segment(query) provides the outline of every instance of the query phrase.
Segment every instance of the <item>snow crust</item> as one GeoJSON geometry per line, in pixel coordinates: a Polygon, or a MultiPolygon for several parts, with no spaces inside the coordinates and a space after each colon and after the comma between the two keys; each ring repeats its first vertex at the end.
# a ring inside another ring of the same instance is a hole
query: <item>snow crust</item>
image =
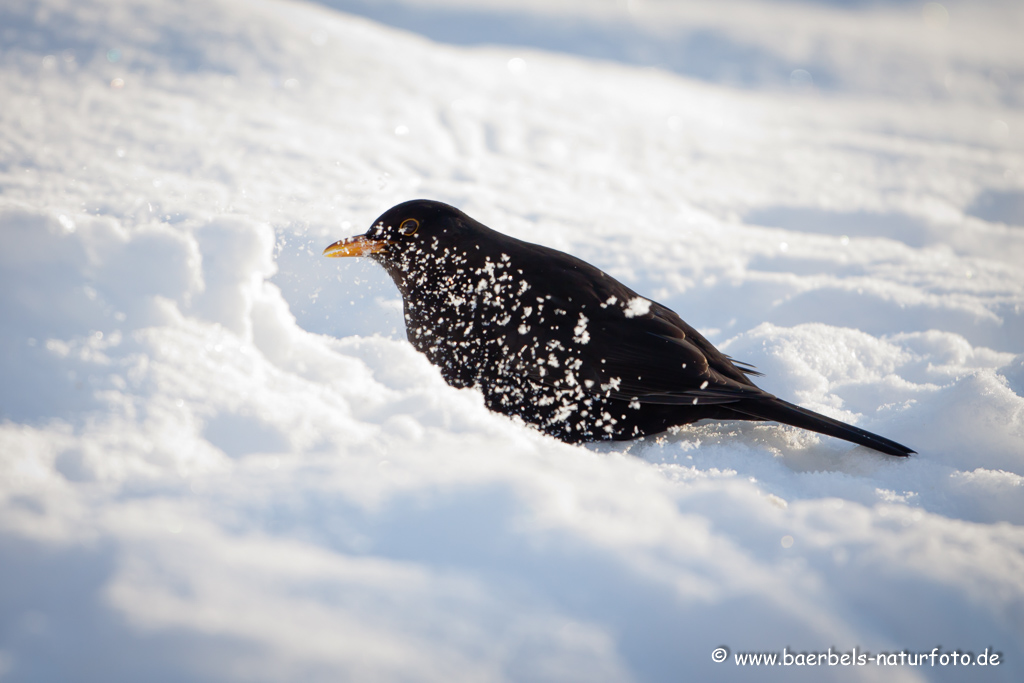
{"type": "Polygon", "coordinates": [[[999,651],[1002,664],[970,671],[971,680],[1021,681],[1024,672],[1024,56],[1018,46],[1023,11],[1012,3],[930,4],[697,3],[327,2],[322,6],[273,0],[8,0],[0,11],[0,681],[371,680],[389,681],[964,680],[956,667],[745,667],[711,661],[714,647],[745,651],[999,651]],[[479,393],[453,389],[405,342],[400,299],[384,272],[368,260],[320,258],[328,243],[364,231],[385,208],[416,196],[450,202],[495,229],[577,254],[677,312],[731,356],[759,367],[763,389],[907,444],[920,454],[904,460],[776,424],[705,423],[645,441],[571,448],[486,410],[479,393]]]}

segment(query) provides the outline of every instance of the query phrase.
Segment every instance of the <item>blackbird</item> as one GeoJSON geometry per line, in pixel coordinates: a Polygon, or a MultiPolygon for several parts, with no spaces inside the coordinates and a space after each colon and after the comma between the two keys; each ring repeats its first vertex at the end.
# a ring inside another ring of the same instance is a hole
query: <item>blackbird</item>
{"type": "Polygon", "coordinates": [[[439,368],[450,386],[479,388],[490,410],[517,417],[564,442],[632,439],[703,419],[774,421],[836,437],[899,457],[915,452],[898,443],[787,402],[756,387],[749,376],[759,374],[750,365],[728,358],[670,309],[640,295],[597,268],[566,253],[503,235],[445,203],[416,199],[397,205],[380,216],[365,234],[341,240],[324,249],[329,257],[368,256],[383,266],[401,292],[409,342],[439,368]]]}

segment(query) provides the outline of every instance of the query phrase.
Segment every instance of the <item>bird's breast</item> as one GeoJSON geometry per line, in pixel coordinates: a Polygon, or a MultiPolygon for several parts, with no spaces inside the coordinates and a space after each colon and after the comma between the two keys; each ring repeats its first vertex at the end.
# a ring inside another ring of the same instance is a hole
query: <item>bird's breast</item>
{"type": "Polygon", "coordinates": [[[402,287],[408,338],[411,343],[441,369],[447,380],[458,386],[481,384],[496,377],[523,381],[526,374],[549,373],[554,367],[571,367],[574,345],[588,341],[587,318],[573,313],[566,301],[545,293],[507,259],[497,258],[477,265],[463,264],[456,268],[439,268],[434,272],[409,273],[402,287]]]}

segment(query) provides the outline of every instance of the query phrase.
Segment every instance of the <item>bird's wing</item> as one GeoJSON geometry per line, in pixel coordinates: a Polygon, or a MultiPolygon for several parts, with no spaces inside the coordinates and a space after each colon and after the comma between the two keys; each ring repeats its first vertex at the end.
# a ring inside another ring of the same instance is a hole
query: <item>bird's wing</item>
{"type": "MultiPolygon", "coordinates": [[[[547,330],[533,328],[530,334],[534,348],[546,348],[572,338],[574,343],[563,351],[558,370],[531,363],[520,367],[533,381],[548,386],[565,386],[569,364],[579,361],[571,381],[578,382],[588,393],[642,403],[679,404],[724,404],[751,398],[771,398],[770,394],[757,388],[746,375],[757,374],[752,368],[736,364],[666,306],[646,299],[602,271],[574,257],[529,244],[533,264],[544,264],[526,275],[538,285],[531,293],[543,293],[547,310],[561,310],[564,316],[561,322],[550,321],[547,330]],[[579,333],[568,332],[577,324],[579,333]]],[[[518,344],[530,345],[525,335],[518,344]]]]}
{"type": "Polygon", "coordinates": [[[616,342],[595,349],[596,353],[583,351],[584,368],[599,375],[600,380],[592,390],[610,397],[644,403],[671,404],[723,404],[756,397],[765,397],[766,393],[751,384],[739,381],[715,368],[716,363],[693,340],[673,334],[665,334],[648,320],[632,319],[629,325],[620,325],[612,336],[616,342]]]}
{"type": "Polygon", "coordinates": [[[725,404],[751,398],[771,398],[769,394],[757,388],[746,377],[747,371],[736,366],[669,310],[652,302],[651,311],[646,315],[628,318],[618,309],[596,312],[591,309],[587,327],[589,339],[578,342],[560,354],[557,370],[539,364],[524,368],[532,381],[547,386],[565,386],[565,377],[570,374],[586,393],[632,402],[676,405],[697,404],[702,405],[725,404]]]}

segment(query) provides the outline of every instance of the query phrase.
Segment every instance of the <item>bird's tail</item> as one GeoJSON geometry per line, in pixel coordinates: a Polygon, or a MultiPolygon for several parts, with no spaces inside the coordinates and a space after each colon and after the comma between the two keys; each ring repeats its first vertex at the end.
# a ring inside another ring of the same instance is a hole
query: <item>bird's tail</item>
{"type": "Polygon", "coordinates": [[[865,446],[887,454],[904,457],[916,452],[906,446],[859,428],[828,417],[776,398],[759,401],[743,401],[728,407],[736,412],[755,418],[774,421],[831,436],[865,446]]]}

